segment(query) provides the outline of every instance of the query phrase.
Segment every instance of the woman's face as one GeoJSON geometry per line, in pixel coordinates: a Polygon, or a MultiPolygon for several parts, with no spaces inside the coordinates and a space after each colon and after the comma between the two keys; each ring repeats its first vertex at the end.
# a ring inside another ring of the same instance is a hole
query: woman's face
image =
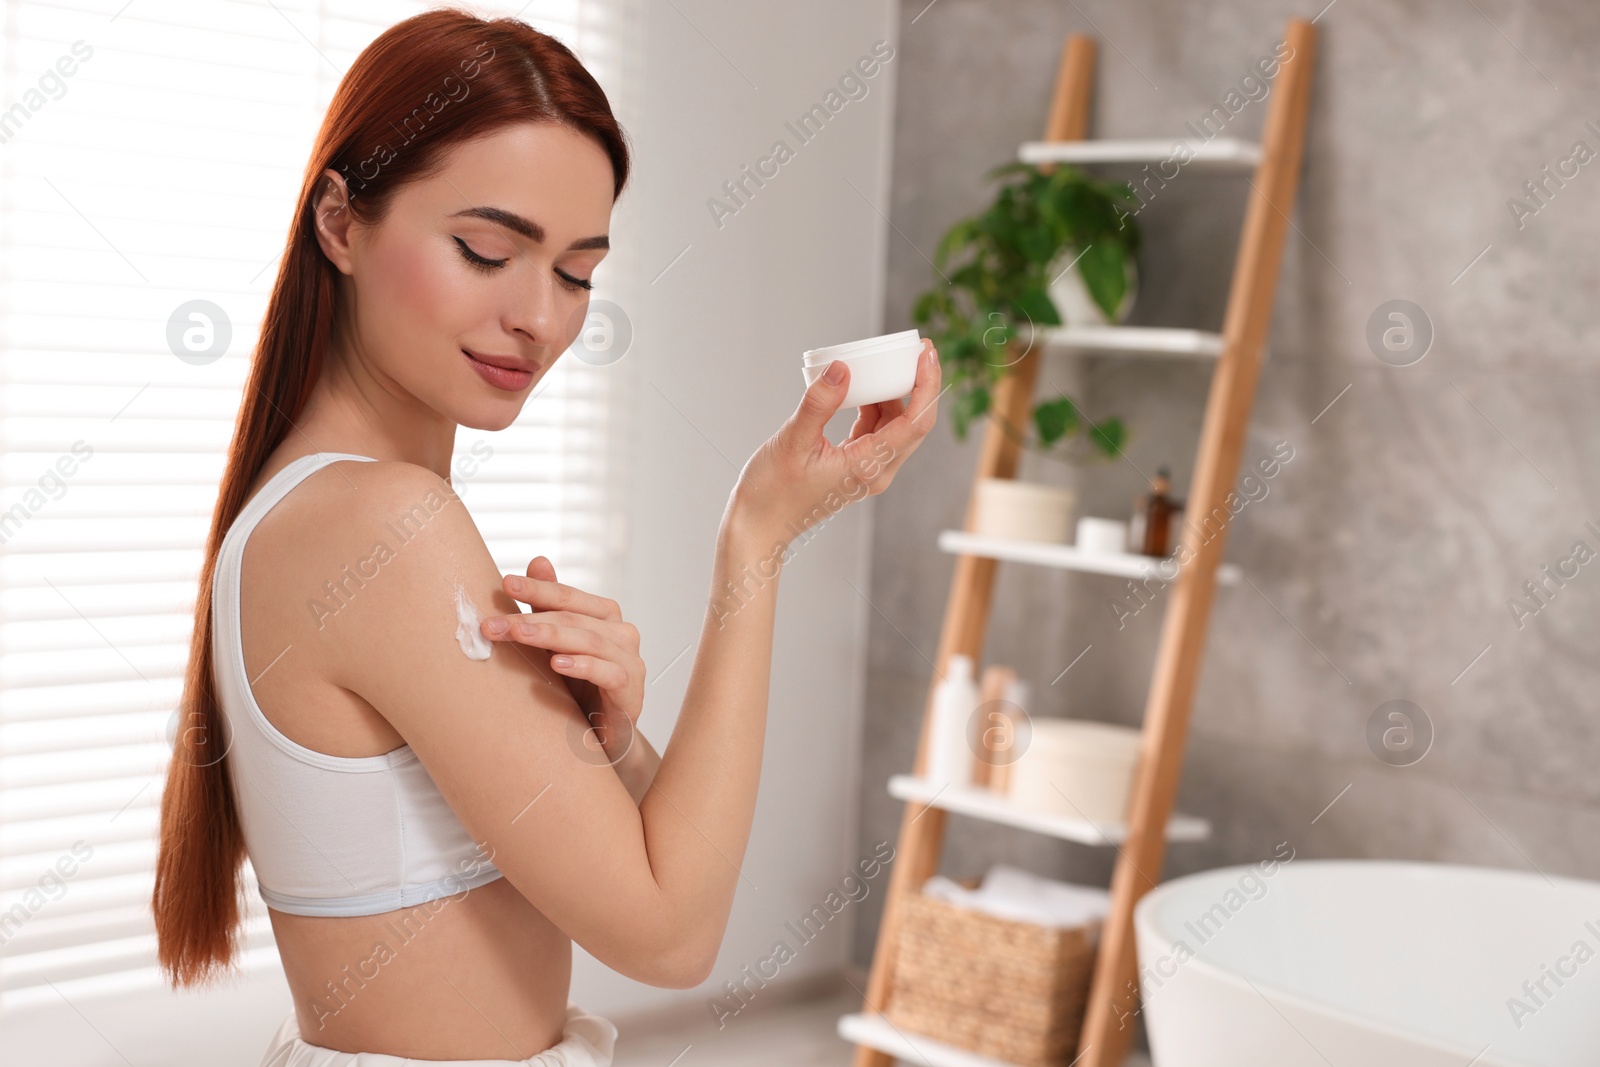
{"type": "Polygon", "coordinates": [[[532,390],[582,329],[587,314],[590,280],[606,252],[614,179],[609,157],[591,137],[550,122],[510,126],[455,148],[439,173],[401,186],[384,218],[374,226],[339,225],[342,213],[319,223],[319,236],[329,257],[347,277],[343,282],[349,331],[341,347],[380,383],[391,383],[456,424],[493,431],[511,425],[532,390]]]}

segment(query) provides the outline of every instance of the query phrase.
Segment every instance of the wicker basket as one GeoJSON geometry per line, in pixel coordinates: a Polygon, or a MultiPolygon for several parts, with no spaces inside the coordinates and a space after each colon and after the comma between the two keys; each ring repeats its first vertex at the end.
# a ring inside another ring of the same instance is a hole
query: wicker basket
{"type": "MultiPolygon", "coordinates": [[[[1100,928],[1098,921],[1081,927],[1053,928],[989,915],[910,891],[900,901],[898,944],[886,1014],[897,1027],[976,1053],[1027,1067],[1066,1067],[1075,1056],[1100,928]]],[[[974,889],[979,881],[971,878],[960,883],[974,889]]]]}

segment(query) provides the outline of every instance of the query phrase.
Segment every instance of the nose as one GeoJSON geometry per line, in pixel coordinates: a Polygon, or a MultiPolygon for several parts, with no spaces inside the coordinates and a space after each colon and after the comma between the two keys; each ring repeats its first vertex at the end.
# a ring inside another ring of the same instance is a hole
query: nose
{"type": "Polygon", "coordinates": [[[537,278],[525,288],[518,291],[512,308],[508,311],[506,325],[511,332],[521,334],[537,345],[550,348],[558,343],[566,324],[561,295],[555,289],[555,281],[549,272],[544,272],[542,278],[537,278]]]}

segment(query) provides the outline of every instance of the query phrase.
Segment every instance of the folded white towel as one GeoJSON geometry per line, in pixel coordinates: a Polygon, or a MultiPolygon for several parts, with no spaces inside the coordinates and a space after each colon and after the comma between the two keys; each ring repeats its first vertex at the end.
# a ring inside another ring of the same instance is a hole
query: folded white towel
{"type": "Polygon", "coordinates": [[[1109,894],[1105,889],[1071,884],[1047,878],[1026,870],[996,863],[990,868],[977,889],[970,889],[942,875],[931,876],[922,886],[924,895],[1002,918],[1052,927],[1080,926],[1105,917],[1109,908],[1109,894]]]}

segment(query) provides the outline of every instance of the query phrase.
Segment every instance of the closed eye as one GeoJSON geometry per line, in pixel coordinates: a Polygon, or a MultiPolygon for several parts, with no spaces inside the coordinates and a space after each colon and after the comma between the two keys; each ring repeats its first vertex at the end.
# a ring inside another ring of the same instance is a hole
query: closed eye
{"type": "Polygon", "coordinates": [[[496,260],[484,257],[475,252],[464,240],[457,236],[452,235],[453,240],[457,243],[464,258],[472,265],[482,270],[487,271],[502,267],[508,262],[509,257],[496,260]]]}
{"type": "MultiPolygon", "coordinates": [[[[460,237],[452,235],[462,254],[469,264],[482,271],[486,272],[501,268],[509,261],[509,257],[496,260],[485,257],[477,253],[460,237]]],[[[556,273],[565,287],[574,290],[593,290],[593,281],[589,279],[580,279],[557,269],[556,273]]]]}

